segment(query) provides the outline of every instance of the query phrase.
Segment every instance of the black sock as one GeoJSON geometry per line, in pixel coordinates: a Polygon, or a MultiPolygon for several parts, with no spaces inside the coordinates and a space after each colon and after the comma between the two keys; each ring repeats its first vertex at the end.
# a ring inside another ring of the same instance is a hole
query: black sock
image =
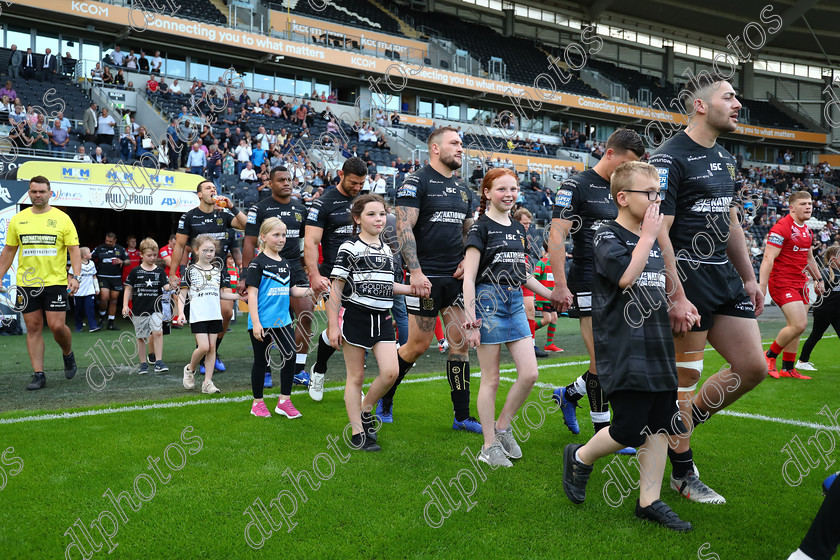
{"type": "Polygon", "coordinates": [[[792,371],[794,368],[794,361],[784,361],[783,359],[782,365],[782,369],[785,371],[792,371]]]}
{"type": "Polygon", "coordinates": [[[398,354],[398,377],[394,384],[382,398],[383,406],[386,410],[391,408],[393,404],[393,398],[398,387],[408,372],[414,364],[406,361],[398,354]]]}
{"type": "MultiPolygon", "coordinates": [[[[583,394],[579,393],[576,386],[576,381],[574,381],[566,386],[565,399],[571,403],[576,404],[583,396],[583,394]]],[[[583,375],[585,382],[590,372],[587,370],[583,375]]]]}
{"type": "Polygon", "coordinates": [[[218,356],[218,350],[220,346],[223,341],[223,338],[221,337],[217,337],[215,344],[217,358],[218,356]]]}
{"type": "Polygon", "coordinates": [[[771,358],[775,358],[779,355],[778,354],[769,349],[768,349],[765,354],[767,357],[771,358]]]}
{"type": "Polygon", "coordinates": [[[672,476],[675,478],[683,478],[693,471],[693,452],[690,448],[687,452],[678,453],[669,448],[668,451],[668,456],[672,465],[672,476]]]}
{"type": "Polygon", "coordinates": [[[327,363],[336,351],[329,343],[325,342],[323,336],[320,336],[318,348],[316,356],[316,360],[312,371],[321,374],[327,373],[327,363]]]}
{"type": "Polygon", "coordinates": [[[466,420],[470,415],[469,371],[469,362],[453,360],[447,360],[447,378],[449,382],[451,390],[451,397],[454,409],[455,419],[460,422],[466,420]]]}
{"type": "Polygon", "coordinates": [[[156,357],[154,353],[149,353],[148,355],[149,361],[153,363],[156,361],[156,357]]]}

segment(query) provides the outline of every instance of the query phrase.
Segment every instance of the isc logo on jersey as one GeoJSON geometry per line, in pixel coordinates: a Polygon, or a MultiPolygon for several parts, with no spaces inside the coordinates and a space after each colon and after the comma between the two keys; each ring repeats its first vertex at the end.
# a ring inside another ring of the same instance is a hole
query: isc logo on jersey
{"type": "Polygon", "coordinates": [[[566,207],[570,206],[572,197],[572,192],[566,189],[558,190],[555,205],[566,207]]]}
{"type": "Polygon", "coordinates": [[[666,168],[657,168],[659,179],[659,184],[660,190],[666,190],[668,186],[668,174],[669,170],[666,168]]]}

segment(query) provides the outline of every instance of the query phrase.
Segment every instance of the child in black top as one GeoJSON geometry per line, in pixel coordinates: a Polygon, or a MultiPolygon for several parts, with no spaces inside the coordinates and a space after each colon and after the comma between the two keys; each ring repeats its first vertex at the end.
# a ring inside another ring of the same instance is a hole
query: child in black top
{"type": "Polygon", "coordinates": [[[132,321],[134,325],[138,348],[139,374],[148,374],[147,351],[147,341],[151,335],[153,353],[155,358],[154,367],[155,373],[162,373],[170,370],[162,360],[163,334],[162,336],[163,316],[156,308],[165,290],[169,290],[170,286],[164,270],[155,264],[158,253],[157,243],[152,238],[146,238],[140,244],[139,249],[142,260],[140,265],[131,270],[125,281],[124,303],[122,313],[127,318],[133,312],[132,321]],[[129,301],[133,306],[129,310],[129,301]]]}
{"type": "Polygon", "coordinates": [[[536,357],[533,351],[531,334],[523,301],[522,285],[546,299],[552,293],[535,278],[526,258],[528,250],[526,232],[523,225],[509,216],[518,195],[518,179],[511,170],[497,168],[488,172],[482,181],[480,215],[467,234],[463,287],[468,347],[476,347],[482,374],[482,380],[477,400],[477,407],[485,443],[477,458],[493,466],[513,466],[508,458],[522,458],[521,449],[513,437],[510,424],[533,387],[538,375],[536,357]],[[511,388],[498,420],[494,425],[496,396],[499,383],[500,350],[502,343],[506,345],[514,360],[518,374],[517,380],[511,388]]]}
{"type": "MultiPolygon", "coordinates": [[[[602,388],[613,407],[613,423],[609,428],[598,431],[586,445],[570,444],[564,448],[563,487],[570,500],[576,503],[584,502],[586,486],[594,461],[628,446],[639,447],[640,495],[635,511],[637,517],[659,523],[675,531],[691,531],[691,524],[682,520],[663,502],[659,500],[668,445],[668,436],[686,432],[676,405],[678,382],[674,349],[665,290],[664,260],[656,238],[664,218],[658,209],[662,195],[656,169],[647,163],[627,162],[618,167],[611,177],[611,196],[619,209],[618,219],[601,225],[594,237],[595,276],[592,301],[596,364],[602,388]]],[[[686,320],[692,324],[700,318],[690,314],[686,320]]]]}
{"type": "Polygon", "coordinates": [[[391,249],[380,237],[386,221],[385,203],[381,196],[373,194],[358,196],[351,208],[355,236],[341,244],[331,273],[332,285],[327,310],[329,324],[327,332],[330,343],[336,349],[340,348],[342,337],[346,343],[343,350],[347,374],[344,400],[353,432],[352,446],[365,451],[380,451],[373,423],[372,408],[393,385],[397,377],[398,367],[395,337],[390,311],[394,294],[411,295],[411,286],[396,283],[391,249]],[[379,367],[379,373],[360,404],[360,396],[364,379],[364,364],[365,350],[372,350],[379,367]],[[345,311],[342,325],[339,320],[339,311],[343,305],[345,311]]]}
{"type": "Polygon", "coordinates": [[[816,367],[810,361],[810,354],[829,326],[833,327],[836,333],[840,336],[840,245],[833,245],[826,250],[825,258],[826,267],[822,269],[821,274],[824,284],[824,292],[813,306],[813,313],[814,319],[811,333],[803,346],[799,360],[795,367],[807,371],[816,371],[816,367]]]}

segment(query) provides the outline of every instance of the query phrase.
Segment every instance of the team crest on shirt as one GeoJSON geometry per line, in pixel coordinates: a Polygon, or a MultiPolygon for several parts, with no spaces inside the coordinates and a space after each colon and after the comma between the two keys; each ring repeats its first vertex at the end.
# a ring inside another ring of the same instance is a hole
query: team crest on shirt
{"type": "Polygon", "coordinates": [[[523,247],[525,247],[525,238],[521,236],[520,235],[520,239],[523,247]]]}
{"type": "Polygon", "coordinates": [[[295,219],[297,222],[301,222],[303,219],[302,213],[298,212],[295,212],[295,219]]]}
{"type": "Polygon", "coordinates": [[[421,298],[422,305],[424,310],[426,310],[430,311],[434,309],[434,300],[431,298],[421,298]]]}
{"type": "Polygon", "coordinates": [[[461,197],[463,202],[466,203],[468,202],[468,196],[466,192],[467,191],[461,190],[460,193],[461,197]]]}
{"type": "Polygon", "coordinates": [[[53,219],[48,219],[47,222],[47,226],[51,228],[53,228],[57,227],[57,221],[53,219]]]}
{"type": "Polygon", "coordinates": [[[224,224],[224,222],[223,218],[220,217],[216,219],[216,224],[220,226],[224,224]]]}
{"type": "Polygon", "coordinates": [[[729,172],[730,176],[734,181],[735,178],[735,167],[732,163],[727,163],[726,165],[729,172]]]}

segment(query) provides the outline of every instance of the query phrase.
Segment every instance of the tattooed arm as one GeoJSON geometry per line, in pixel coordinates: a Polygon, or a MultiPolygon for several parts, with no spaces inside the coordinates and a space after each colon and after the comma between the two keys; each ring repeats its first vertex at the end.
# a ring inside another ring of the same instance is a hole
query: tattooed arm
{"type": "Polygon", "coordinates": [[[430,295],[430,283],[422,272],[417,253],[417,245],[413,230],[419,215],[419,209],[403,206],[396,206],[397,235],[404,261],[410,273],[410,282],[413,293],[426,298],[430,295]]]}

